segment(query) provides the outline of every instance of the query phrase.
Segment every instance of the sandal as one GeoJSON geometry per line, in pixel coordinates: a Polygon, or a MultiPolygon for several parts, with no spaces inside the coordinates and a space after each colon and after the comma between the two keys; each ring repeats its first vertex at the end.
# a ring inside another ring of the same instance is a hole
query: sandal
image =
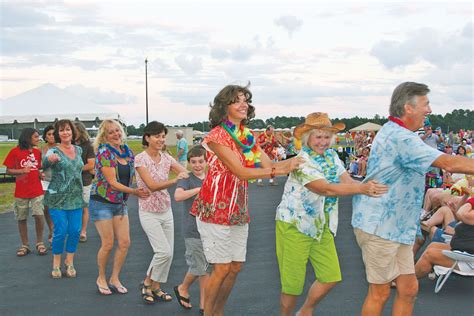
{"type": "Polygon", "coordinates": [[[168,302],[172,301],[172,298],[170,294],[166,292],[161,289],[156,289],[151,291],[153,295],[155,300],[156,299],[164,302],[168,302]]]}
{"type": "Polygon", "coordinates": [[[177,300],[177,301],[179,304],[181,306],[186,309],[190,309],[193,307],[189,305],[188,306],[183,304],[183,302],[187,304],[190,304],[190,297],[185,297],[180,295],[178,286],[175,286],[174,288],[174,292],[176,296],[177,300]]]}
{"type": "Polygon", "coordinates": [[[32,252],[31,251],[31,250],[28,245],[22,245],[19,249],[18,247],[17,253],[16,251],[17,256],[22,257],[27,255],[32,252]]]}
{"type": "Polygon", "coordinates": [[[99,294],[107,296],[107,295],[111,295],[112,293],[111,289],[110,288],[102,287],[96,282],[97,289],[99,294]]]}
{"type": "Polygon", "coordinates": [[[113,293],[122,294],[126,294],[128,293],[128,289],[122,285],[117,287],[111,283],[110,282],[108,286],[113,293]]]}
{"type": "Polygon", "coordinates": [[[77,273],[75,269],[73,264],[69,264],[71,265],[65,263],[66,269],[66,276],[69,278],[75,278],[77,274],[77,273]]]}
{"type": "Polygon", "coordinates": [[[58,267],[53,267],[53,269],[51,273],[52,278],[57,279],[61,278],[62,276],[62,272],[60,266],[56,266],[58,267]]]}
{"type": "Polygon", "coordinates": [[[85,235],[81,235],[79,239],[79,242],[84,243],[87,241],[87,236],[85,235]]]}
{"type": "Polygon", "coordinates": [[[36,247],[37,253],[38,255],[43,256],[47,254],[48,252],[48,250],[45,245],[44,242],[38,242],[37,244],[36,242],[36,247]]]}
{"type": "Polygon", "coordinates": [[[151,289],[151,284],[149,285],[145,285],[144,280],[140,285],[140,292],[144,303],[150,305],[155,303],[154,297],[153,293],[151,289]]]}

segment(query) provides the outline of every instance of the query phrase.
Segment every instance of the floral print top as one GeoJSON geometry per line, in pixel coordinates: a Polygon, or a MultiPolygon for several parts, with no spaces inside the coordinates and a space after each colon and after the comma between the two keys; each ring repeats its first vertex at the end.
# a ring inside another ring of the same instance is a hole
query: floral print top
{"type": "MultiPolygon", "coordinates": [[[[163,182],[168,180],[169,174],[173,163],[177,161],[165,152],[160,152],[160,161],[157,163],[152,159],[146,151],[144,151],[136,155],[135,162],[135,168],[142,167],[148,170],[149,173],[154,182],[163,182]]],[[[162,213],[171,210],[171,200],[170,195],[167,189],[163,189],[161,190],[152,192],[150,196],[146,198],[139,198],[139,210],[142,211],[157,213],[162,213]]],[[[137,186],[140,188],[148,188],[138,172],[137,171],[137,186]]]]}
{"type": "MultiPolygon", "coordinates": [[[[108,148],[106,144],[100,144],[97,151],[95,159],[95,177],[92,184],[91,195],[97,195],[112,203],[124,203],[124,193],[114,190],[110,184],[107,181],[101,170],[102,167],[110,167],[115,168],[115,172],[118,182],[119,180],[119,175],[117,158],[115,154],[108,148]]],[[[128,186],[132,185],[133,180],[135,173],[133,152],[130,149],[130,154],[128,162],[130,173],[130,180],[128,186]]]]}
{"type": "Polygon", "coordinates": [[[276,215],[276,220],[282,221],[294,225],[301,233],[320,241],[324,230],[324,226],[326,222],[326,215],[329,219],[328,227],[335,236],[337,230],[338,222],[338,197],[326,197],[313,192],[306,188],[305,185],[311,182],[323,179],[331,183],[339,183],[339,177],[346,171],[336,153],[333,149],[327,149],[323,155],[319,155],[307,147],[303,147],[297,157],[302,157],[305,161],[300,168],[291,173],[285,185],[284,191],[281,202],[277,208],[276,215]]]}
{"type": "Polygon", "coordinates": [[[239,159],[243,166],[245,166],[245,159],[240,148],[223,127],[217,126],[204,138],[203,145],[207,150],[208,172],[199,193],[194,202],[190,213],[195,216],[199,217],[201,221],[211,223],[225,225],[243,225],[249,222],[248,199],[248,181],[238,179],[222,161],[208,148],[207,144],[212,142],[224,146],[229,147],[239,159]]]}

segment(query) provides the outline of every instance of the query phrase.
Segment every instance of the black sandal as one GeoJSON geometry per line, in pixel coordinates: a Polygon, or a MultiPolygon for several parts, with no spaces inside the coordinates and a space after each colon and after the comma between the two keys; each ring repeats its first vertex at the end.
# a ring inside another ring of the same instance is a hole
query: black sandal
{"type": "Polygon", "coordinates": [[[161,289],[156,289],[151,291],[155,300],[159,300],[163,302],[168,302],[172,301],[172,298],[170,294],[166,292],[161,289]]]}
{"type": "Polygon", "coordinates": [[[143,281],[140,285],[140,292],[144,303],[150,305],[155,303],[153,290],[152,292],[151,288],[151,284],[149,285],[145,285],[145,283],[143,281]]]}
{"type": "Polygon", "coordinates": [[[185,297],[180,295],[179,291],[178,286],[175,286],[174,288],[174,292],[176,296],[177,300],[177,301],[179,304],[181,306],[186,309],[190,309],[193,307],[191,306],[187,306],[183,304],[183,302],[189,304],[190,304],[190,297],[185,297]]]}

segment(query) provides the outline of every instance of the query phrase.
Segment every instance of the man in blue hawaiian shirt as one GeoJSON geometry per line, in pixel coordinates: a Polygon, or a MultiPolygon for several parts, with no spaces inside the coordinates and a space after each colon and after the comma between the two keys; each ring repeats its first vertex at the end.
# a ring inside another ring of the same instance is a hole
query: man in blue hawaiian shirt
{"type": "Polygon", "coordinates": [[[446,155],[424,143],[415,132],[423,125],[425,118],[431,111],[427,95],[430,90],[425,84],[406,82],[399,85],[394,91],[391,98],[389,122],[384,125],[375,138],[368,161],[367,174],[365,181],[372,180],[388,185],[389,189],[387,194],[377,199],[360,195],[354,196],[352,223],[357,241],[361,249],[369,285],[368,294],[362,308],[361,315],[381,315],[385,304],[390,296],[390,286],[392,281],[396,281],[397,293],[393,305],[392,315],[412,315],[414,303],[418,290],[418,282],[415,275],[413,254],[412,249],[418,226],[424,191],[424,175],[433,166],[452,172],[474,174],[474,160],[457,156],[446,155]]]}

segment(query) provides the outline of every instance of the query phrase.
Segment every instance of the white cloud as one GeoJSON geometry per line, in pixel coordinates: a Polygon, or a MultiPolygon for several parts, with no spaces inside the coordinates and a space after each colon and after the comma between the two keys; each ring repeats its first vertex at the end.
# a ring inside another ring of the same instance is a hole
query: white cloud
{"type": "Polygon", "coordinates": [[[17,3],[6,3],[2,2],[0,4],[1,20],[2,18],[1,27],[32,27],[40,25],[45,25],[53,23],[55,20],[53,17],[41,12],[34,8],[24,5],[17,3]]]}
{"type": "Polygon", "coordinates": [[[441,68],[448,67],[458,63],[465,63],[472,62],[473,58],[473,45],[472,32],[472,23],[465,26],[463,30],[455,32],[451,34],[443,34],[431,28],[425,28],[419,29],[411,33],[402,41],[382,40],[375,44],[370,53],[377,58],[380,62],[388,68],[393,68],[416,63],[423,60],[431,63],[441,68]]]}
{"type": "Polygon", "coordinates": [[[69,93],[88,100],[98,104],[127,104],[134,103],[138,100],[135,96],[131,96],[126,94],[112,91],[103,91],[99,88],[93,87],[87,87],[80,85],[72,85],[66,87],[63,89],[69,93]]]}
{"type": "Polygon", "coordinates": [[[198,57],[181,54],[175,58],[175,62],[185,73],[189,75],[193,75],[200,71],[202,68],[202,58],[198,57]]]}
{"type": "Polygon", "coordinates": [[[303,25],[303,21],[295,16],[289,15],[285,15],[287,16],[282,16],[276,19],[275,19],[274,23],[278,26],[280,26],[287,30],[289,37],[291,38],[294,32],[300,29],[301,29],[302,25],[303,25]]]}

